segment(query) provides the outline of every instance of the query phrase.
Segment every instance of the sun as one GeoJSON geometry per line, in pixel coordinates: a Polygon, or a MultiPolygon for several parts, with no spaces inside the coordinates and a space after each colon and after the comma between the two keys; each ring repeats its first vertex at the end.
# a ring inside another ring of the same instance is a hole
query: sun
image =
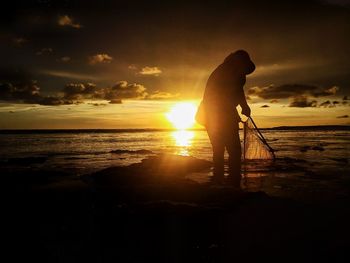
{"type": "Polygon", "coordinates": [[[195,123],[195,116],[197,108],[195,104],[190,102],[182,102],[174,105],[166,115],[167,119],[171,122],[176,129],[183,130],[191,128],[195,123]]]}

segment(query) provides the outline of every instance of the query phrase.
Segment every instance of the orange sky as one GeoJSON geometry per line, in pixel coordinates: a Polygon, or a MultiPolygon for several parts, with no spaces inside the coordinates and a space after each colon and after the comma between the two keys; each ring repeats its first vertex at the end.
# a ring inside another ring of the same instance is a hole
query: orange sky
{"type": "MultiPolygon", "coordinates": [[[[62,105],[58,107],[53,106],[27,105],[20,104],[4,106],[0,107],[0,117],[1,115],[0,129],[68,129],[91,128],[95,129],[108,128],[112,129],[125,128],[174,128],[174,125],[167,119],[167,113],[180,102],[178,101],[126,100],[123,104],[109,104],[105,102],[100,102],[104,105],[96,106],[87,103],[79,105],[62,105]]],[[[347,115],[348,111],[345,107],[341,108],[304,108],[293,108],[287,107],[283,104],[275,103],[268,108],[261,108],[262,103],[251,104],[252,112],[252,116],[259,127],[264,127],[308,125],[335,125],[339,124],[346,125],[350,124],[348,118],[336,118],[339,116],[347,115]]],[[[199,100],[186,101],[198,106],[199,100]]],[[[198,124],[193,128],[201,128],[198,124]]]]}

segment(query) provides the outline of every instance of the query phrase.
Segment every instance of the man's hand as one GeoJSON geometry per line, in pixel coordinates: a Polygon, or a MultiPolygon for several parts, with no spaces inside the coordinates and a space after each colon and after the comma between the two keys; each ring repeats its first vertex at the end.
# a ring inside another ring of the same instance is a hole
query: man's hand
{"type": "Polygon", "coordinates": [[[250,117],[251,111],[249,106],[248,105],[244,107],[242,107],[242,112],[241,113],[248,117],[250,117]]]}

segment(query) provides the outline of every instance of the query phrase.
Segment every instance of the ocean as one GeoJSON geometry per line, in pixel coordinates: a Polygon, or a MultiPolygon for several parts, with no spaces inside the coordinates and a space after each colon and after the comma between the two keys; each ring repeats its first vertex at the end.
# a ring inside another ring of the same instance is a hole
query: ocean
{"type": "MultiPolygon", "coordinates": [[[[0,135],[0,163],[2,168],[17,170],[36,169],[51,171],[63,171],[71,174],[82,175],[91,173],[112,166],[123,166],[138,162],[150,155],[165,153],[196,157],[202,159],[211,160],[211,146],[206,132],[202,130],[177,131],[161,130],[79,130],[33,131],[3,131],[0,135]]],[[[261,131],[269,144],[275,151],[276,159],[282,165],[287,162],[298,163],[315,173],[331,172],[335,175],[338,173],[349,174],[348,165],[349,161],[350,139],[348,130],[298,129],[267,129],[261,131]]],[[[257,173],[258,165],[250,165],[245,168],[251,176],[262,173],[257,173]]],[[[284,169],[288,172],[288,166],[284,169]]]]}

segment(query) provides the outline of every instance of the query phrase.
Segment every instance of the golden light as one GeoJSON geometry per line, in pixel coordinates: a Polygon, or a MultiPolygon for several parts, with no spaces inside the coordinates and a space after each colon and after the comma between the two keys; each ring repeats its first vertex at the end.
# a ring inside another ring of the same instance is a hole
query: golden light
{"type": "Polygon", "coordinates": [[[176,131],[172,132],[172,135],[175,141],[176,146],[185,147],[191,146],[192,140],[194,136],[194,132],[193,131],[179,130],[181,131],[176,131]]]}
{"type": "Polygon", "coordinates": [[[197,108],[195,104],[194,103],[186,102],[181,102],[183,103],[178,103],[174,105],[171,109],[166,115],[167,119],[172,123],[174,127],[180,130],[184,130],[192,127],[195,123],[195,116],[197,108]]]}
{"type": "Polygon", "coordinates": [[[194,138],[195,134],[195,132],[193,131],[181,130],[177,131],[172,132],[172,136],[175,142],[175,145],[178,146],[178,150],[177,150],[176,154],[184,156],[189,156],[189,149],[192,144],[192,139],[194,138]]]}

